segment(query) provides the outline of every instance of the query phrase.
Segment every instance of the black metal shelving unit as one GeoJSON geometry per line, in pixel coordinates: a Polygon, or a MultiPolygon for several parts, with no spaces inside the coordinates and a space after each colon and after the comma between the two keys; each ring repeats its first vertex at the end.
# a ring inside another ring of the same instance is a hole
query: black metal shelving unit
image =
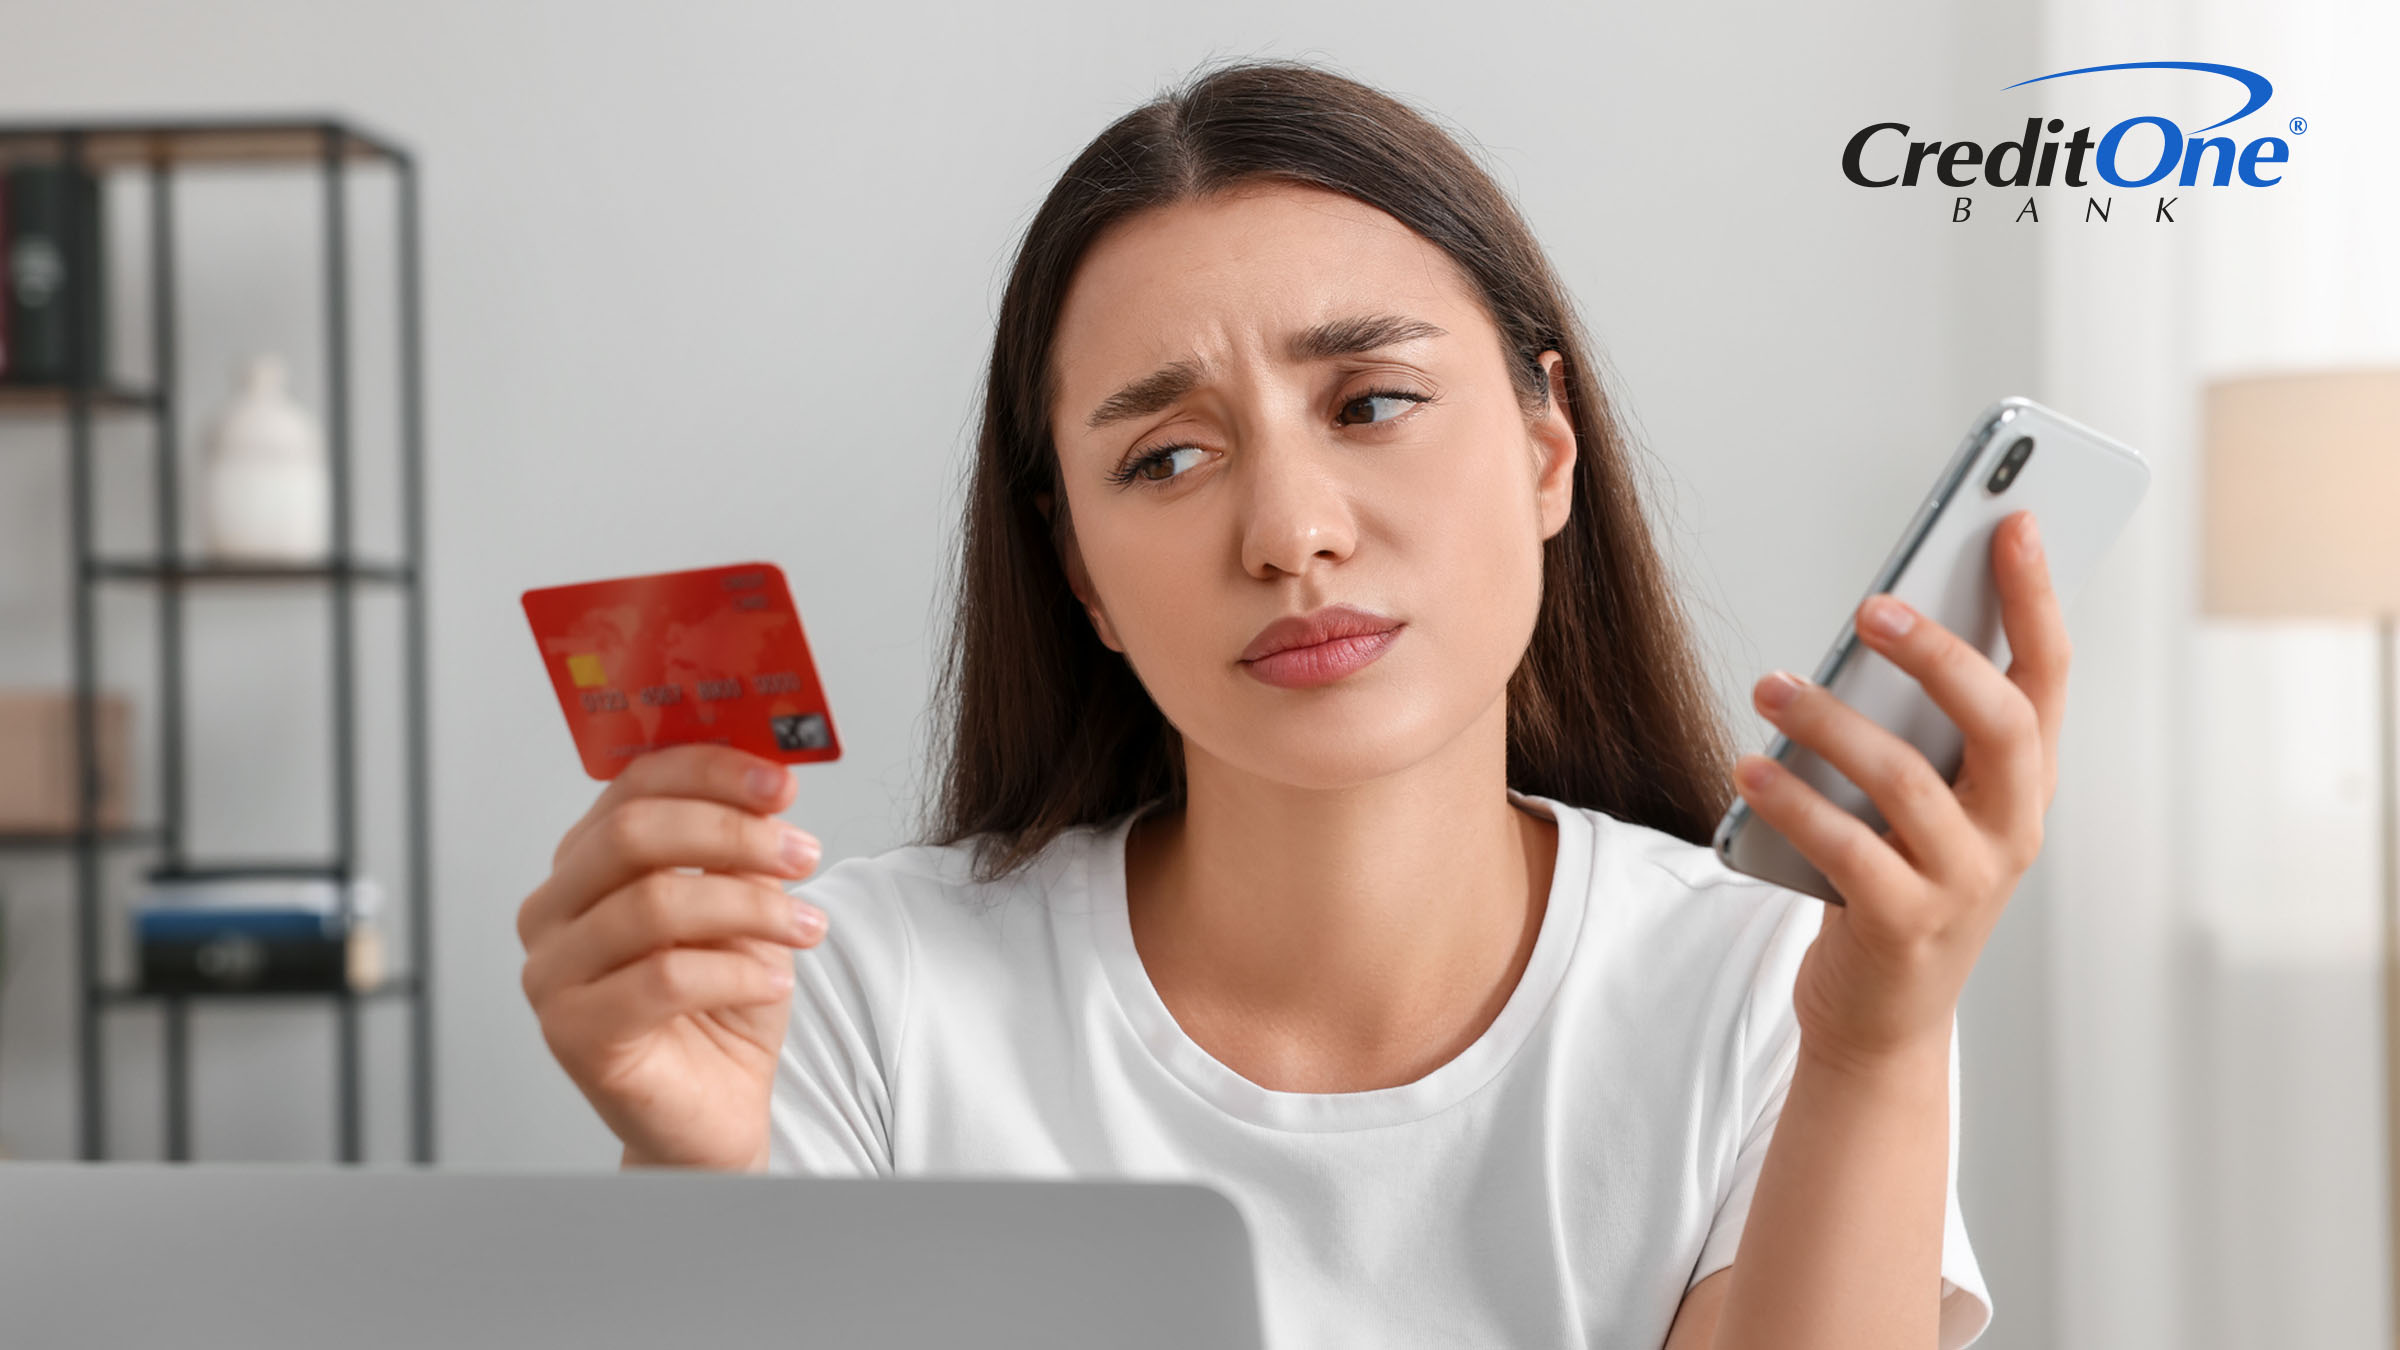
{"type": "MultiPolygon", "coordinates": [[[[107,1156],[106,1012],[125,1006],[154,1007],[162,1020],[165,1154],[173,1162],[191,1157],[189,1013],[195,1000],[322,1002],[336,1015],[336,1151],[343,1162],[363,1161],[360,1008],[366,1002],[397,999],[408,1004],[408,1152],[418,1164],[434,1159],[425,652],[420,242],[417,168],[407,149],[337,118],[0,123],[0,162],[52,161],[98,174],[129,173],[147,177],[151,384],[134,388],[82,367],[59,387],[0,384],[0,413],[63,416],[67,431],[76,730],[83,772],[77,829],[57,835],[0,834],[0,852],[66,848],[75,857],[80,1155],[92,1161],[107,1156]],[[188,559],[180,535],[175,187],[180,169],[214,165],[280,165],[318,175],[322,189],[325,421],[331,495],[329,558],[321,565],[226,563],[188,559]],[[102,970],[103,856],[120,849],[156,849],[159,876],[324,877],[346,886],[359,871],[356,594],[361,587],[394,588],[402,599],[407,954],[404,968],[373,989],[306,992],[159,993],[104,982],[102,970]],[[200,861],[187,854],[185,832],[184,592],[189,588],[226,585],[323,590],[330,618],[332,853],[299,860],[200,861]],[[398,439],[402,557],[360,558],[354,553],[349,175],[362,168],[393,173],[397,204],[398,439]],[[101,586],[154,587],[158,620],[159,820],[154,824],[102,826],[96,702],[99,667],[95,601],[101,586]],[[94,423],[101,416],[146,417],[153,427],[155,557],[102,557],[95,550],[94,423]]],[[[67,308],[78,326],[97,313],[95,258],[70,259],[67,308]]],[[[69,351],[84,352],[86,335],[69,328],[69,351]]]]}

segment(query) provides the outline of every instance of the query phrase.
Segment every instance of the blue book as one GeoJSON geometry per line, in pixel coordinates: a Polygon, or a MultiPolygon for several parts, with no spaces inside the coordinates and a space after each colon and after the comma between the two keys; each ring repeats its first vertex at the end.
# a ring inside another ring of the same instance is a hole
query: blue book
{"type": "Polygon", "coordinates": [[[339,912],[281,907],[212,907],[208,908],[160,908],[136,910],[134,914],[136,938],[141,941],[199,941],[233,934],[258,939],[342,939],[346,930],[339,912]]]}

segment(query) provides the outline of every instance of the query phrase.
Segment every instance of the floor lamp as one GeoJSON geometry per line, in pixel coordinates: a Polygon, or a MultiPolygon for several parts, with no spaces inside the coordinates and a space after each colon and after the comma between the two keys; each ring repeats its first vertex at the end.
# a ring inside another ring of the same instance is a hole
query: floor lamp
{"type": "Polygon", "coordinates": [[[2214,616],[2373,620],[2376,628],[2377,837],[2380,843],[2387,1170],[2393,1296],[2400,1300],[2400,839],[2396,839],[2395,807],[2400,796],[2400,762],[2394,734],[2394,637],[2400,614],[2400,369],[2363,369],[2252,377],[2211,381],[2204,394],[2202,609],[2214,616]]]}

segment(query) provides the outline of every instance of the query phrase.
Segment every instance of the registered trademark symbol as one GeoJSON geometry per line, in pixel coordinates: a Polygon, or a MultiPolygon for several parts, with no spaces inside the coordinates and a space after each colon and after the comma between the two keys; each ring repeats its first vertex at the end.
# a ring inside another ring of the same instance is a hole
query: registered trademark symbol
{"type": "Polygon", "coordinates": [[[2303,117],[2295,116],[2289,121],[2289,129],[2293,135],[2304,134],[2308,128],[2307,120],[2303,117]]]}

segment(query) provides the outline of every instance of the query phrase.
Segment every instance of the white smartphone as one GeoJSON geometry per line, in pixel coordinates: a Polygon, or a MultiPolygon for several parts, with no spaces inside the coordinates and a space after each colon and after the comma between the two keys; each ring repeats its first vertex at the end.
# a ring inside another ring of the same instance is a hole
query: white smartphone
{"type": "MultiPolygon", "coordinates": [[[[2052,583],[2063,609],[2127,522],[2148,487],[2150,468],[2134,449],[2030,400],[2010,396],[1981,412],[1862,597],[1888,591],[1980,649],[2005,671],[2009,657],[1990,551],[1997,524],[2018,510],[2031,509],[2038,524],[2052,583]]],[[[1956,778],[1964,737],[1913,677],[1858,640],[1853,620],[1848,618],[1812,678],[1853,708],[1919,749],[1947,782],[1956,778]]],[[[1713,833],[1713,850],[1731,869],[1838,904],[1846,903],[1832,883],[1773,827],[1737,797],[1713,833]]],[[[1765,753],[1878,832],[1888,825],[1872,800],[1815,752],[1779,733],[1765,753]]]]}

